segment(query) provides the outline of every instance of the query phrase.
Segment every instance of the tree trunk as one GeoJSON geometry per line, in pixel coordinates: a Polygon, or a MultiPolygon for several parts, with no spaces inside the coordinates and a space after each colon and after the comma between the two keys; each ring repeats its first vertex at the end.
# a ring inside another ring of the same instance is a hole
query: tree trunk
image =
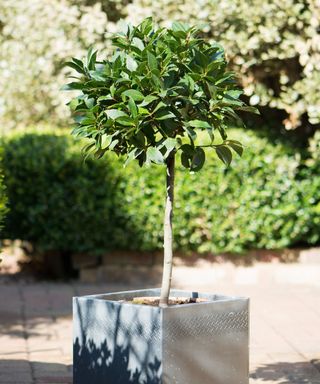
{"type": "Polygon", "coordinates": [[[170,291],[172,275],[173,253],[173,238],[172,223],[173,213],[174,191],[174,179],[175,157],[174,151],[166,160],[166,202],[164,220],[164,258],[163,271],[160,301],[159,305],[162,307],[168,306],[168,302],[170,291]]]}

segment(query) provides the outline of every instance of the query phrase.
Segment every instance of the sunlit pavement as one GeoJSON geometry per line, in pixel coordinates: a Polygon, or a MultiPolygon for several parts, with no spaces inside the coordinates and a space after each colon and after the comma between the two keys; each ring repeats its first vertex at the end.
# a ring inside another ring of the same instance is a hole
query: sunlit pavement
{"type": "MultiPolygon", "coordinates": [[[[243,269],[242,278],[235,278],[226,281],[212,278],[211,284],[207,269],[177,267],[175,273],[175,287],[228,294],[249,296],[251,300],[251,321],[250,384],[266,383],[291,384],[320,384],[320,284],[316,284],[316,276],[310,274],[310,280],[301,278],[305,271],[295,272],[288,281],[289,272],[282,271],[284,278],[252,278],[252,268],[243,269]]],[[[17,280],[4,281],[0,280],[0,384],[45,384],[72,383],[72,337],[71,300],[72,296],[138,288],[145,288],[143,283],[130,285],[87,285],[76,283],[27,283],[17,280]]],[[[278,276],[277,266],[269,267],[275,269],[273,276],[278,276]]]]}

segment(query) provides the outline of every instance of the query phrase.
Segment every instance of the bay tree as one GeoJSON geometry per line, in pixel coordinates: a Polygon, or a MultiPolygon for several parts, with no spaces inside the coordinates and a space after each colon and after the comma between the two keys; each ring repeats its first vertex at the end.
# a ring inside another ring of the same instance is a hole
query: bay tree
{"type": "Polygon", "coordinates": [[[174,191],[175,160],[178,155],[182,165],[187,171],[198,172],[205,165],[206,150],[214,150],[222,161],[229,167],[234,153],[241,156],[243,149],[242,143],[227,137],[227,127],[243,124],[237,112],[242,111],[256,112],[254,108],[246,106],[240,99],[241,91],[238,87],[235,75],[227,69],[227,63],[223,49],[219,44],[211,44],[202,38],[197,28],[180,23],[173,23],[171,28],[158,28],[150,17],[136,26],[128,25],[124,32],[113,35],[112,42],[115,50],[110,58],[98,59],[97,52],[92,47],[84,60],[74,58],[66,64],[77,72],[71,83],[67,84],[63,89],[80,91],[69,103],[76,123],[72,134],[88,140],[84,148],[87,154],[100,158],[108,151],[113,151],[119,156],[123,156],[125,165],[132,161],[137,161],[141,167],[152,163],[166,166],[166,201],[164,217],[164,263],[160,302],[160,306],[167,306],[171,283],[173,252],[173,237],[172,226],[174,191]]]}

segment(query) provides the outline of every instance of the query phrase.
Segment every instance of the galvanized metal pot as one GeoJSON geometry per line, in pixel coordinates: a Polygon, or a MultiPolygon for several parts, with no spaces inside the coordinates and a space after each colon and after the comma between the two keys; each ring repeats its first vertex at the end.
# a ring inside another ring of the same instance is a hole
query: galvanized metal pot
{"type": "Polygon", "coordinates": [[[179,305],[163,308],[120,302],[140,296],[159,296],[160,289],[150,289],[79,297],[75,297],[73,303],[74,329],[74,384],[237,384],[248,384],[248,299],[246,298],[172,290],[170,296],[207,298],[207,302],[179,305]]]}

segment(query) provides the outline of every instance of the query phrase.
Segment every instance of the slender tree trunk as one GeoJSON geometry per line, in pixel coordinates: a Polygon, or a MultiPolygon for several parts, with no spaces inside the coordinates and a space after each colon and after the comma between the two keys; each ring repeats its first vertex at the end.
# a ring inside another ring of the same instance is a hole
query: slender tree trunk
{"type": "Polygon", "coordinates": [[[173,213],[174,191],[174,178],[175,158],[175,154],[173,151],[167,159],[166,164],[166,202],[164,220],[164,260],[162,282],[160,300],[159,306],[164,307],[168,306],[168,302],[170,291],[172,275],[173,253],[173,238],[172,223],[173,213]]]}

